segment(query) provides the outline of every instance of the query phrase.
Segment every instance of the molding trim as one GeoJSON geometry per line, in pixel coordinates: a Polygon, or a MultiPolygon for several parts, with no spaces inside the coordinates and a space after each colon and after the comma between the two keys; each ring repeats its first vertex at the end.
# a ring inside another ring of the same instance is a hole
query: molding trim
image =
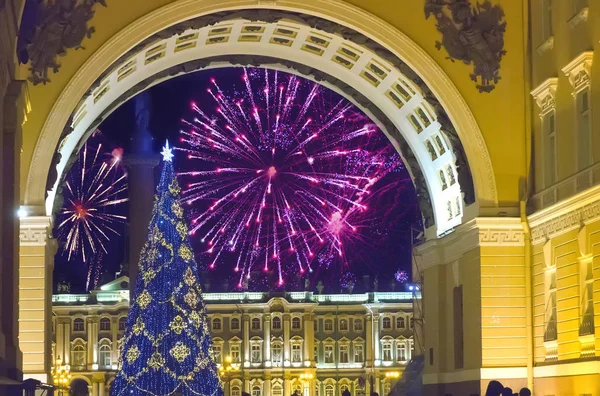
{"type": "Polygon", "coordinates": [[[46,246],[48,243],[48,239],[51,235],[52,220],[50,216],[35,216],[31,217],[20,218],[20,234],[19,236],[20,246],[46,246]]]}
{"type": "Polygon", "coordinates": [[[584,51],[562,69],[563,73],[567,76],[573,89],[573,97],[577,93],[586,88],[590,87],[591,83],[591,72],[593,57],[593,51],[584,51]]]}
{"type": "Polygon", "coordinates": [[[600,360],[593,361],[591,361],[568,363],[556,364],[551,365],[534,367],[534,378],[553,377],[588,375],[597,375],[600,371],[600,360]]]}
{"type": "Polygon", "coordinates": [[[531,229],[532,244],[538,244],[554,237],[579,228],[585,225],[600,219],[600,184],[584,191],[567,199],[533,214],[528,216],[531,229]]]}
{"type": "Polygon", "coordinates": [[[471,381],[490,380],[513,379],[520,379],[527,378],[527,367],[498,367],[496,368],[486,368],[466,370],[462,370],[444,373],[429,373],[423,375],[423,385],[444,384],[471,381]]]}
{"type": "Polygon", "coordinates": [[[554,110],[556,106],[555,103],[556,92],[558,84],[558,77],[553,77],[547,79],[538,86],[538,87],[530,92],[541,111],[539,115],[541,119],[547,114],[554,110]]]}

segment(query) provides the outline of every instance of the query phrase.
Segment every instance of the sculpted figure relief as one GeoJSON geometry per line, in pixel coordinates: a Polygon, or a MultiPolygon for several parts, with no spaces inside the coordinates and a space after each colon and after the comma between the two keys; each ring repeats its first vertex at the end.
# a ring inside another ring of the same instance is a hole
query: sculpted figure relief
{"type": "Polygon", "coordinates": [[[500,63],[503,56],[506,52],[504,48],[504,34],[506,30],[506,23],[503,19],[505,14],[499,5],[494,5],[488,0],[472,6],[468,0],[426,0],[425,9],[425,15],[427,19],[432,15],[436,18],[437,29],[442,35],[442,41],[436,41],[436,47],[439,51],[443,46],[449,54],[448,59],[452,61],[458,60],[468,65],[473,64],[473,72],[470,76],[477,86],[480,92],[491,92],[500,79],[500,63]]]}
{"type": "Polygon", "coordinates": [[[77,49],[82,48],[81,43],[86,37],[90,38],[95,31],[94,27],[88,27],[88,23],[94,15],[93,7],[97,2],[106,7],[105,0],[43,0],[37,6],[35,18],[35,29],[32,37],[26,48],[30,63],[30,75],[29,80],[35,85],[41,83],[45,84],[50,81],[48,76],[50,68],[55,73],[59,71],[60,66],[57,60],[58,56],[64,56],[67,49],[73,48],[77,49]]]}

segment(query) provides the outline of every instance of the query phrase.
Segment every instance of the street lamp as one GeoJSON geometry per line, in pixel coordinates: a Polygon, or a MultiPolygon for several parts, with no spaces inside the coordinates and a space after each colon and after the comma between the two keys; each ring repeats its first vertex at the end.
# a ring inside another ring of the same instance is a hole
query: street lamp
{"type": "Polygon", "coordinates": [[[68,389],[71,378],[70,369],[70,364],[62,365],[63,361],[59,356],[56,360],[54,365],[51,370],[51,373],[55,387],[59,390],[59,395],[62,395],[62,390],[68,389]]]}
{"type": "Polygon", "coordinates": [[[233,361],[232,357],[228,355],[229,356],[226,356],[224,364],[218,363],[217,365],[219,374],[222,378],[229,374],[239,371],[241,366],[240,363],[234,362],[233,361]]]}

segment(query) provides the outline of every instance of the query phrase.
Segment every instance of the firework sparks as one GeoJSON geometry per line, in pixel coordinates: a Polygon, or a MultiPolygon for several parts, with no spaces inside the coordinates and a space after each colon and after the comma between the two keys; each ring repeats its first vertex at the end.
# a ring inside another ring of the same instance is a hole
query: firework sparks
{"type": "MultiPolygon", "coordinates": [[[[126,173],[121,165],[122,149],[118,148],[107,154],[103,149],[102,143],[94,148],[87,141],[68,175],[64,189],[64,205],[58,216],[58,237],[69,260],[80,255],[84,263],[91,257],[98,257],[98,252],[108,253],[106,244],[110,239],[111,235],[119,235],[116,225],[125,221],[126,217],[121,214],[120,205],[128,200],[127,191],[126,173]]],[[[89,269],[87,285],[97,282],[97,276],[91,274],[99,269],[89,269]]],[[[90,261],[89,266],[94,266],[90,261]]]]}
{"type": "Polygon", "coordinates": [[[409,280],[409,276],[407,272],[408,271],[406,271],[399,269],[395,272],[394,276],[396,281],[400,283],[405,283],[409,280]]]}
{"type": "Polygon", "coordinates": [[[182,172],[185,202],[194,210],[190,232],[206,246],[205,251],[210,257],[209,268],[215,268],[228,256],[234,258],[240,288],[253,270],[277,271],[279,286],[283,285],[285,273],[310,273],[316,265],[330,265],[333,260],[346,264],[347,246],[361,239],[361,230],[373,227],[369,204],[374,192],[379,181],[402,165],[400,158],[376,125],[347,100],[315,83],[286,73],[261,69],[242,69],[242,90],[224,89],[213,78],[207,92],[214,102],[213,106],[191,104],[197,118],[184,122],[185,130],[181,131],[182,148],[191,164],[182,172]]]}

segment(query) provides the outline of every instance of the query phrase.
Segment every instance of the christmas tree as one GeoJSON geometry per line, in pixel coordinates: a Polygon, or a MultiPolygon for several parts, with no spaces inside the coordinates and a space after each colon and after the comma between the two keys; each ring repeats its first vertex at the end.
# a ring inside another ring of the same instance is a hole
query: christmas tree
{"type": "Polygon", "coordinates": [[[223,392],[217,368],[212,356],[212,349],[206,314],[200,288],[197,267],[188,237],[188,228],[185,223],[183,209],[178,200],[180,188],[176,179],[172,162],[173,155],[167,143],[163,151],[163,167],[148,233],[148,239],[141,253],[139,264],[139,272],[131,302],[126,331],[122,341],[118,374],[111,387],[111,396],[124,395],[146,395],[159,396],[176,394],[202,396],[222,396],[223,392]]]}

